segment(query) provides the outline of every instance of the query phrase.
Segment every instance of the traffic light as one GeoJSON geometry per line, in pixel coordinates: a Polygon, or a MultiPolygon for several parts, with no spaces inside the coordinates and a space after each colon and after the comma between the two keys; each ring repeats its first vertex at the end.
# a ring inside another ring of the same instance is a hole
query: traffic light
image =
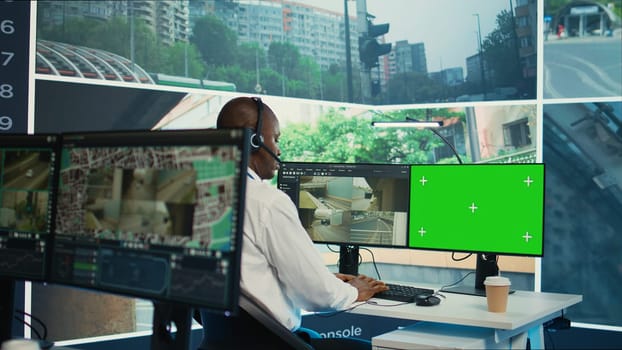
{"type": "Polygon", "coordinates": [[[388,23],[373,25],[369,19],[367,22],[367,34],[359,37],[359,53],[361,62],[369,69],[378,66],[378,57],[387,54],[391,51],[391,44],[380,44],[376,39],[376,37],[386,34],[389,30],[389,25],[388,23]]]}
{"type": "Polygon", "coordinates": [[[379,80],[375,79],[371,81],[371,96],[374,97],[381,93],[381,85],[379,80]]]}

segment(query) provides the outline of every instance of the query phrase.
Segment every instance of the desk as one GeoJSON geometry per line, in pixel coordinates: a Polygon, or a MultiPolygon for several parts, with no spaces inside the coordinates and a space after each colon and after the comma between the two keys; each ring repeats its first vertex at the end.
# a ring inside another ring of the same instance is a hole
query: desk
{"type": "Polygon", "coordinates": [[[400,303],[381,299],[371,299],[378,305],[363,304],[349,311],[350,313],[389,317],[420,321],[478,327],[491,329],[496,343],[510,341],[514,348],[525,348],[527,337],[529,337],[532,349],[544,349],[544,344],[542,324],[560,315],[562,310],[582,301],[582,295],[517,291],[509,296],[507,309],[506,313],[493,313],[487,311],[486,297],[447,293],[442,293],[445,297],[438,306],[425,307],[408,304],[387,307],[400,303]]]}

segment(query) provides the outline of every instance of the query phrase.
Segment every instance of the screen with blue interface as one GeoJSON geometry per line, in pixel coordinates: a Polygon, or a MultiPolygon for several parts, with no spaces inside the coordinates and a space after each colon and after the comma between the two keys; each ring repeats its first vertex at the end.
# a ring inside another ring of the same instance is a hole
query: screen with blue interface
{"type": "Polygon", "coordinates": [[[278,188],[288,194],[298,209],[299,217],[308,234],[315,243],[325,243],[355,245],[406,247],[407,237],[409,169],[408,165],[386,164],[348,164],[326,163],[286,162],[281,165],[278,178],[278,188]]]}
{"type": "Polygon", "coordinates": [[[243,206],[248,150],[248,130],[186,130],[169,131],[63,134],[59,169],[55,235],[51,277],[53,282],[157,300],[178,302],[226,310],[237,307],[243,206]]]}
{"type": "Polygon", "coordinates": [[[24,280],[44,280],[47,267],[47,258],[53,224],[54,178],[56,165],[58,136],[50,135],[3,135],[0,147],[0,276],[24,280]]]}
{"type": "Polygon", "coordinates": [[[544,164],[538,163],[528,164],[437,164],[411,165],[409,228],[409,240],[408,244],[409,248],[512,255],[543,256],[544,180],[544,164]]]}

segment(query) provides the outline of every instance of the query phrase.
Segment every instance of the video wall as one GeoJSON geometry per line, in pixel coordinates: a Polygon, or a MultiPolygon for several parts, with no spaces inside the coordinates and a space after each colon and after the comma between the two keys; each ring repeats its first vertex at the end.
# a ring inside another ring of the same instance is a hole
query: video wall
{"type": "Polygon", "coordinates": [[[213,128],[219,108],[235,95],[259,95],[275,112],[281,122],[283,161],[420,164],[457,162],[452,150],[429,130],[381,130],[371,127],[371,121],[435,120],[444,122],[438,132],[452,144],[466,163],[546,163],[544,255],[535,285],[543,291],[583,294],[584,301],[567,312],[574,322],[620,327],[621,306],[617,301],[616,284],[622,274],[621,241],[616,238],[622,223],[622,17],[620,0],[571,1],[533,0],[435,0],[372,0],[340,1],[130,1],[42,1],[3,5],[2,33],[17,49],[3,49],[0,66],[4,76],[0,90],[0,133],[213,128]],[[367,50],[374,42],[380,44],[380,51],[367,50]]]}

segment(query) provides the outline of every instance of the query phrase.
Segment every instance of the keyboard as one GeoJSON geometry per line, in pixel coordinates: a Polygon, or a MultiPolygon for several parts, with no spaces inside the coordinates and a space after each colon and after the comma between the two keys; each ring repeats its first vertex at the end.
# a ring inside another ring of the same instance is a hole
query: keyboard
{"type": "Polygon", "coordinates": [[[404,302],[415,302],[417,296],[424,294],[430,295],[434,294],[434,290],[432,289],[416,287],[404,285],[393,284],[387,283],[389,290],[374,294],[374,298],[378,298],[383,299],[404,302]]]}

